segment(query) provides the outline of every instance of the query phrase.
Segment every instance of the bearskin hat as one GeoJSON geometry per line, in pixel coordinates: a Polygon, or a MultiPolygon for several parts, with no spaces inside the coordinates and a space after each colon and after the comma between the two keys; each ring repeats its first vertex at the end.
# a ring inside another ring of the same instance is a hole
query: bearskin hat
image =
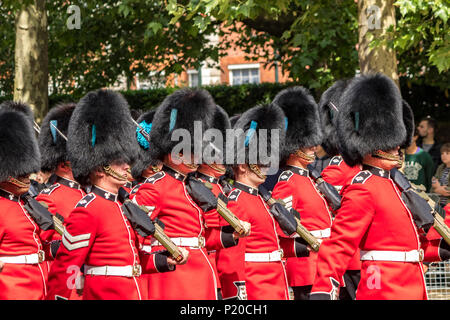
{"type": "Polygon", "coordinates": [[[231,129],[231,125],[230,120],[226,111],[220,106],[216,105],[216,109],[214,115],[213,123],[210,129],[215,129],[219,131],[222,138],[222,143],[218,143],[215,139],[209,136],[205,136],[204,141],[204,150],[203,148],[204,155],[209,155],[214,156],[214,159],[206,159],[206,161],[204,162],[211,163],[207,160],[214,160],[214,162],[219,163],[225,164],[226,160],[226,145],[227,129],[231,129]]]}
{"type": "Polygon", "coordinates": [[[57,105],[48,112],[42,123],[38,141],[41,154],[41,170],[50,172],[55,170],[59,163],[67,161],[66,139],[56,130],[59,130],[63,135],[67,137],[67,134],[70,118],[76,105],[75,103],[71,102],[57,105]]]}
{"type": "Polygon", "coordinates": [[[67,143],[68,159],[71,163],[74,176],[76,180],[83,184],[87,184],[87,179],[92,170],[100,166],[106,166],[117,160],[121,160],[131,165],[136,161],[139,148],[135,136],[136,129],[131,117],[128,104],[122,95],[113,91],[100,89],[100,90],[90,92],[81,99],[74,110],[68,128],[68,139],[67,143]]]}
{"type": "Polygon", "coordinates": [[[241,114],[239,113],[240,114],[236,114],[232,116],[229,118],[231,127],[235,127],[234,126],[239,118],[240,118],[241,114]]]}
{"type": "Polygon", "coordinates": [[[174,130],[179,129],[187,130],[191,138],[191,150],[194,155],[195,145],[202,147],[202,141],[197,139],[202,139],[204,132],[212,126],[216,109],[216,105],[212,97],[207,90],[201,89],[184,88],[176,91],[165,98],[156,111],[150,136],[152,144],[150,150],[152,159],[163,160],[164,155],[170,154],[175,146],[181,142],[178,140],[172,141],[172,134],[174,130]],[[196,122],[201,125],[201,131],[194,135],[194,127],[196,122]]]}
{"type": "Polygon", "coordinates": [[[400,145],[401,148],[404,149],[411,145],[414,134],[415,129],[414,116],[413,112],[409,104],[404,100],[402,101],[403,113],[403,119],[406,131],[406,138],[403,144],[400,145]]]}
{"type": "Polygon", "coordinates": [[[339,110],[339,101],[340,97],[345,89],[347,87],[351,80],[338,80],[322,94],[319,103],[319,112],[321,123],[322,130],[324,135],[323,140],[321,145],[325,151],[329,156],[333,156],[338,154],[338,145],[336,129],[336,125],[337,113],[339,110]]]}
{"type": "Polygon", "coordinates": [[[278,168],[278,163],[274,164],[261,158],[262,154],[268,157],[271,155],[276,155],[278,160],[280,159],[286,132],[286,123],[285,116],[282,109],[275,103],[255,106],[242,114],[234,126],[235,136],[234,143],[235,147],[234,158],[234,164],[255,164],[267,166],[272,166],[276,165],[278,168]],[[267,144],[265,150],[260,145],[262,142],[267,144]],[[258,149],[252,149],[252,144],[258,149]],[[278,135],[279,139],[275,139],[278,135]],[[277,130],[274,133],[273,129],[277,130]]]}
{"type": "Polygon", "coordinates": [[[406,130],[403,121],[402,99],[399,90],[393,81],[385,75],[379,74],[373,74],[369,75],[363,75],[354,79],[347,87],[342,95],[339,103],[340,109],[337,122],[337,130],[339,145],[339,150],[344,160],[348,165],[353,166],[362,163],[363,157],[378,150],[389,150],[397,147],[404,143],[406,136],[406,130]]]}
{"type": "Polygon", "coordinates": [[[289,156],[301,148],[310,147],[318,145],[322,142],[322,130],[320,125],[320,121],[318,107],[312,96],[307,89],[299,86],[284,89],[275,96],[273,103],[281,107],[285,115],[286,119],[287,130],[282,152],[282,160],[286,160],[289,156]]]}
{"type": "Polygon", "coordinates": [[[0,104],[0,181],[5,181],[10,177],[18,177],[40,171],[40,154],[36,138],[33,129],[33,113],[30,107],[25,104],[9,101],[0,104]]]}
{"type": "Polygon", "coordinates": [[[153,124],[153,120],[156,110],[151,110],[142,114],[137,120],[138,123],[142,128],[136,128],[136,136],[139,146],[138,158],[137,160],[131,169],[131,173],[134,179],[138,179],[142,176],[142,172],[147,168],[152,165],[157,165],[158,161],[152,158],[149,151],[151,147],[150,143],[147,139],[141,132],[143,128],[149,136],[153,124]]]}

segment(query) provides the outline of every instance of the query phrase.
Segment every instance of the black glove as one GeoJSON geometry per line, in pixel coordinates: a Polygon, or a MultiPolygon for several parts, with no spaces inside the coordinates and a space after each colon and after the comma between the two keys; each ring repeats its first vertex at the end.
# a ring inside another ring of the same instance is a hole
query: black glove
{"type": "Polygon", "coordinates": [[[314,168],[313,168],[311,164],[308,164],[307,167],[310,172],[311,176],[317,184],[317,187],[323,195],[333,210],[334,211],[338,210],[341,205],[341,196],[335,187],[323,180],[320,173],[314,168]]]}
{"type": "Polygon", "coordinates": [[[119,188],[119,200],[123,203],[122,208],[123,211],[133,228],[140,236],[146,237],[155,234],[155,227],[152,221],[146,212],[142,209],[136,204],[128,199],[129,195],[123,188],[119,188]]]}
{"type": "Polygon", "coordinates": [[[51,241],[50,246],[50,251],[53,258],[55,258],[58,250],[60,246],[61,242],[61,240],[53,240],[55,241],[51,241]]]}
{"type": "Polygon", "coordinates": [[[52,229],[54,229],[53,217],[51,213],[41,204],[33,198],[28,193],[21,197],[23,197],[25,204],[24,206],[27,211],[33,218],[40,228],[45,231],[52,229]]]}
{"type": "Polygon", "coordinates": [[[450,247],[448,243],[444,240],[442,240],[439,247],[438,252],[439,252],[439,256],[443,262],[450,259],[450,247]]]}
{"type": "Polygon", "coordinates": [[[300,238],[295,238],[295,243],[294,245],[296,257],[308,257],[310,254],[310,250],[307,249],[308,244],[304,239],[299,237],[300,238]]]}
{"type": "Polygon", "coordinates": [[[205,186],[203,182],[191,176],[186,183],[186,188],[189,194],[192,198],[203,211],[206,212],[217,208],[217,199],[212,191],[205,186]]]}

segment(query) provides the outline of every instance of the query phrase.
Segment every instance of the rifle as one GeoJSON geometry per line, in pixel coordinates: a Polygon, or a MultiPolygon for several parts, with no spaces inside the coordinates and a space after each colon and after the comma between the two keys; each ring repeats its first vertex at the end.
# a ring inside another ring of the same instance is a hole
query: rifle
{"type": "Polygon", "coordinates": [[[33,218],[40,228],[45,231],[52,229],[54,229],[53,215],[48,211],[47,207],[33,198],[27,192],[23,197],[25,203],[24,207],[27,211],[33,218]]]}
{"type": "MultiPolygon", "coordinates": [[[[320,243],[317,238],[314,237],[301,223],[299,219],[294,215],[297,224],[296,229],[297,234],[301,237],[310,245],[313,250],[317,252],[319,250],[320,244],[320,243]]],[[[276,203],[281,203],[284,210],[286,210],[285,214],[290,214],[286,208],[285,207],[285,203],[281,200],[276,200],[272,198],[270,193],[264,187],[260,186],[259,185],[259,190],[261,195],[266,203],[270,206],[271,206],[276,203]]]]}
{"type": "Polygon", "coordinates": [[[431,212],[434,217],[434,221],[433,226],[437,232],[441,235],[446,242],[450,245],[450,229],[445,223],[444,219],[446,214],[443,208],[430,197],[424,190],[416,189],[414,184],[412,184],[414,192],[427,201],[433,211],[431,212]]]}
{"type": "Polygon", "coordinates": [[[245,230],[241,223],[241,222],[227,207],[227,202],[228,200],[224,194],[220,193],[217,200],[217,211],[234,229],[241,236],[245,234],[245,230]]]}
{"type": "Polygon", "coordinates": [[[190,177],[186,184],[186,187],[188,192],[192,198],[205,212],[215,208],[218,213],[231,225],[238,234],[242,236],[245,234],[245,230],[239,219],[235,215],[232,211],[227,208],[228,199],[221,193],[217,199],[214,194],[206,184],[200,180],[194,177],[190,177]]]}
{"type": "Polygon", "coordinates": [[[149,209],[144,206],[140,206],[130,200],[128,192],[121,187],[119,190],[119,198],[123,205],[122,207],[125,215],[130,221],[135,229],[140,235],[145,236],[153,235],[154,238],[158,240],[165,249],[167,249],[174,259],[178,262],[182,261],[183,257],[180,250],[173,242],[164,232],[161,226],[157,223],[153,223],[149,216],[149,209]]]}
{"type": "Polygon", "coordinates": [[[325,181],[324,180],[321,175],[312,165],[313,164],[308,164],[307,167],[320,192],[324,195],[325,198],[332,208],[334,212],[339,209],[341,205],[341,196],[335,187],[325,181]]]}
{"type": "Polygon", "coordinates": [[[436,203],[423,191],[417,190],[398,169],[395,168],[390,171],[393,179],[401,190],[402,192],[402,197],[412,214],[417,226],[426,230],[428,230],[432,225],[448,244],[450,244],[450,230],[444,221],[443,216],[445,217],[445,211],[436,203]]]}

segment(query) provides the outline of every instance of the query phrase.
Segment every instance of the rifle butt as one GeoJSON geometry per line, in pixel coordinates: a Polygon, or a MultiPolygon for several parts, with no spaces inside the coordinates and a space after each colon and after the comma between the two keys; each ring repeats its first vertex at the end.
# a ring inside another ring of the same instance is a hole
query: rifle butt
{"type": "Polygon", "coordinates": [[[179,249],[173,242],[164,232],[162,228],[157,224],[155,224],[155,232],[153,236],[165,247],[169,252],[175,260],[175,261],[180,262],[183,258],[183,257],[179,249]]]}
{"type": "Polygon", "coordinates": [[[444,241],[446,241],[450,246],[450,228],[445,224],[444,220],[440,215],[436,213],[434,219],[435,217],[435,220],[433,226],[438,233],[443,237],[444,241]]]}
{"type": "Polygon", "coordinates": [[[317,238],[316,238],[301,224],[299,219],[297,218],[295,218],[297,222],[297,232],[311,247],[315,252],[318,252],[320,247],[320,243],[317,238]]]}

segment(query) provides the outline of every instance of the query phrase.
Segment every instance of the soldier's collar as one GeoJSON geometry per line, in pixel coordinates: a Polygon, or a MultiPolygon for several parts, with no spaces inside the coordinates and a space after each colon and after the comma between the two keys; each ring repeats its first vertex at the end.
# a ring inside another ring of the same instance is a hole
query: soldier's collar
{"type": "Polygon", "coordinates": [[[134,187],[133,183],[129,181],[128,181],[124,184],[123,188],[124,187],[131,189],[134,187]]]}
{"type": "Polygon", "coordinates": [[[90,191],[91,192],[107,200],[114,201],[114,202],[117,201],[118,195],[114,193],[110,192],[107,191],[99,187],[94,185],[90,191]]]}
{"type": "Polygon", "coordinates": [[[299,175],[307,177],[309,176],[309,171],[308,169],[304,169],[296,166],[288,165],[287,164],[286,169],[291,171],[299,175]]]}
{"type": "Polygon", "coordinates": [[[384,178],[390,178],[390,172],[381,168],[372,166],[365,164],[363,164],[363,170],[367,170],[373,174],[384,178]]]}
{"type": "Polygon", "coordinates": [[[69,179],[58,176],[55,182],[56,182],[63,185],[67,186],[67,187],[79,190],[81,189],[81,187],[79,183],[69,179]]]}
{"type": "Polygon", "coordinates": [[[165,165],[164,164],[162,170],[167,173],[171,176],[177,180],[181,181],[185,181],[187,177],[187,175],[185,175],[165,165]]]}
{"type": "Polygon", "coordinates": [[[17,196],[5,190],[1,189],[0,190],[0,197],[2,197],[15,202],[20,202],[20,196],[17,196]]]}
{"type": "Polygon", "coordinates": [[[197,171],[196,173],[196,177],[209,182],[214,184],[218,184],[219,183],[219,179],[212,176],[207,175],[197,171]]]}
{"type": "Polygon", "coordinates": [[[236,188],[241,190],[252,195],[257,196],[258,194],[258,189],[236,181],[233,186],[236,188]]]}

